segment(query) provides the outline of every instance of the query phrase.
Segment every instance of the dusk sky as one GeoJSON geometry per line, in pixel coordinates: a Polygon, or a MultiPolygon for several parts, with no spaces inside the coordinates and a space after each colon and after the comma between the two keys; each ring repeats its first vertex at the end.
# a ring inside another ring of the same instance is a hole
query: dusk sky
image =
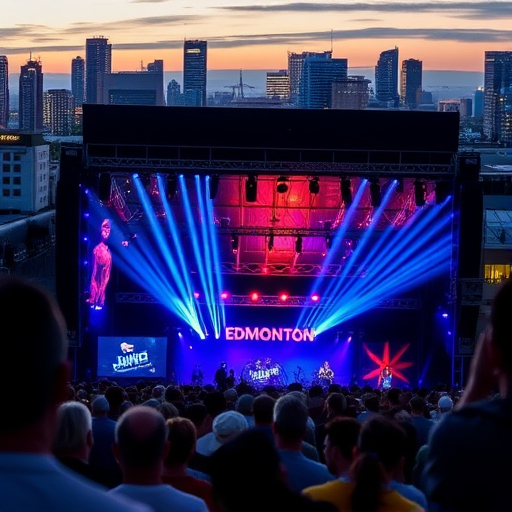
{"type": "Polygon", "coordinates": [[[411,58],[422,60],[424,70],[450,70],[483,71],[485,50],[512,50],[512,2],[483,0],[471,2],[446,0],[409,2],[390,2],[378,0],[372,2],[342,1],[328,3],[319,1],[295,2],[268,0],[257,3],[252,0],[86,0],[18,0],[2,6],[0,21],[0,55],[8,55],[10,69],[14,72],[31,56],[41,58],[45,73],[70,73],[71,59],[79,55],[85,58],[85,40],[90,37],[105,36],[113,48],[112,71],[133,71],[157,59],[163,59],[165,71],[179,71],[183,67],[183,39],[203,39],[208,41],[208,69],[261,69],[274,70],[287,68],[287,52],[324,51],[333,48],[333,58],[348,58],[349,68],[375,66],[380,52],[398,46],[400,61],[411,58]]]}

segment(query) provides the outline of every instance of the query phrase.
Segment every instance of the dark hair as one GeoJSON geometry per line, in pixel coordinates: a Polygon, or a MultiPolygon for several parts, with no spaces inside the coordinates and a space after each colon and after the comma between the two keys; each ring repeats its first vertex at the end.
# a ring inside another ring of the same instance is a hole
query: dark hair
{"type": "Polygon", "coordinates": [[[398,465],[406,450],[406,435],[403,429],[394,420],[381,416],[375,416],[363,423],[358,442],[358,455],[350,469],[350,476],[355,485],[351,498],[352,512],[376,512],[379,507],[381,492],[385,489],[386,479],[386,472],[391,470],[398,465]]]}
{"type": "Polygon", "coordinates": [[[186,464],[195,451],[197,436],[197,432],[193,423],[190,419],[179,417],[168,419],[166,423],[168,428],[168,439],[170,446],[168,454],[164,462],[165,465],[180,464],[186,464]]]}
{"type": "Polygon", "coordinates": [[[325,404],[329,409],[332,417],[340,415],[343,415],[347,406],[347,400],[345,396],[341,393],[332,393],[327,396],[325,404]]]}
{"type": "Polygon", "coordinates": [[[331,445],[337,447],[345,459],[350,461],[353,457],[353,449],[357,444],[361,428],[361,422],[355,418],[343,417],[336,417],[327,423],[325,427],[325,433],[329,440],[331,445]]]}
{"type": "Polygon", "coordinates": [[[227,400],[223,392],[218,391],[214,391],[208,394],[204,397],[203,402],[206,407],[208,413],[213,417],[215,417],[219,414],[225,411],[227,407],[227,400]]]}
{"type": "Polygon", "coordinates": [[[273,412],[276,401],[273,397],[268,395],[262,394],[255,397],[252,406],[252,411],[255,423],[255,424],[259,425],[264,424],[271,424],[273,420],[273,412]]]}

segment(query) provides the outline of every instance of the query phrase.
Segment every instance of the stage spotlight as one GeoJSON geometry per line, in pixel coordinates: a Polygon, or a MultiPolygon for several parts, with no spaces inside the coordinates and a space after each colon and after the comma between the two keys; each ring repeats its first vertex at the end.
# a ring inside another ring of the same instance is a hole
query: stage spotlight
{"type": "Polygon", "coordinates": [[[209,189],[209,197],[212,201],[216,196],[218,191],[219,185],[219,176],[217,175],[212,175],[210,176],[209,189]]]}
{"type": "Polygon", "coordinates": [[[332,239],[331,235],[326,235],[325,238],[326,249],[331,249],[332,247],[332,239]]]}
{"type": "Polygon", "coordinates": [[[420,180],[415,180],[413,184],[414,186],[415,204],[419,207],[424,206],[426,202],[426,184],[424,181],[420,180]]]}
{"type": "Polygon", "coordinates": [[[309,182],[309,190],[311,194],[318,194],[320,189],[319,182],[319,178],[317,177],[313,177],[309,182]]]}
{"type": "Polygon", "coordinates": [[[171,175],[167,177],[166,188],[167,198],[169,199],[173,199],[177,192],[177,188],[178,184],[177,177],[176,175],[171,175]]]}
{"type": "Polygon", "coordinates": [[[441,180],[436,182],[435,189],[435,200],[436,204],[441,204],[445,202],[451,191],[451,183],[445,180],[441,180]]]}
{"type": "Polygon", "coordinates": [[[255,292],[253,292],[250,297],[251,297],[251,301],[254,302],[255,302],[259,300],[259,294],[255,292]]]}
{"type": "Polygon", "coordinates": [[[257,198],[257,177],[254,175],[249,175],[245,184],[245,197],[247,202],[256,202],[257,198]]]}
{"type": "Polygon", "coordinates": [[[227,300],[229,296],[230,295],[226,292],[222,292],[220,296],[221,299],[223,300],[227,300]]]}
{"type": "Polygon", "coordinates": [[[370,179],[370,186],[371,206],[374,207],[379,207],[381,204],[382,199],[380,186],[378,178],[374,178],[370,179]]]}
{"type": "Polygon", "coordinates": [[[295,252],[298,254],[302,253],[303,245],[303,240],[302,236],[298,236],[295,243],[295,252]]]}
{"type": "Polygon", "coordinates": [[[289,294],[283,293],[279,295],[279,300],[283,302],[286,302],[289,296],[287,295],[289,294]]]}
{"type": "Polygon", "coordinates": [[[342,200],[346,207],[349,207],[352,203],[353,199],[351,185],[351,180],[348,178],[342,178],[341,183],[341,188],[342,200]]]}
{"type": "Polygon", "coordinates": [[[314,302],[318,302],[320,298],[318,294],[315,293],[311,295],[311,300],[314,302]]]}
{"type": "Polygon", "coordinates": [[[404,191],[404,182],[402,177],[395,178],[397,183],[395,191],[397,193],[403,193],[404,191]]]}
{"type": "Polygon", "coordinates": [[[237,254],[239,246],[239,238],[238,236],[233,234],[232,236],[231,234],[231,247],[233,254],[237,254]]]}
{"type": "Polygon", "coordinates": [[[200,296],[199,292],[194,292],[194,294],[193,294],[195,299],[198,299],[200,296]]]}
{"type": "Polygon", "coordinates": [[[290,180],[288,178],[284,176],[280,176],[277,180],[277,187],[276,189],[278,193],[282,194],[287,192],[288,190],[288,186],[287,182],[290,180]]]}
{"type": "Polygon", "coordinates": [[[111,186],[112,182],[111,178],[110,173],[102,173],[99,178],[98,193],[98,199],[103,203],[109,204],[111,195],[111,186]]]}
{"type": "Polygon", "coordinates": [[[270,235],[268,241],[268,250],[269,252],[273,250],[274,246],[274,235],[270,235]]]}

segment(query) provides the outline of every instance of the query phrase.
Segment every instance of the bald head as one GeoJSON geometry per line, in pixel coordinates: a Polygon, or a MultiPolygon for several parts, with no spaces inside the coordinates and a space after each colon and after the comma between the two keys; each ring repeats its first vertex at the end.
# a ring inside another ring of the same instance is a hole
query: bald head
{"type": "MultiPolygon", "coordinates": [[[[6,364],[17,365],[23,376],[16,383],[16,393],[4,393],[2,400],[3,407],[11,412],[0,417],[0,432],[9,432],[31,424],[39,420],[48,408],[55,406],[55,384],[58,371],[67,358],[67,332],[64,318],[55,298],[46,290],[33,282],[17,277],[3,275],[0,279],[0,323],[2,327],[0,341],[2,348],[2,359],[6,364]],[[29,407],[18,398],[21,397],[32,397],[29,407]]],[[[0,389],[8,390],[12,384],[10,372],[4,371],[0,373],[0,389]]]]}
{"type": "Polygon", "coordinates": [[[147,468],[160,464],[163,458],[167,439],[168,429],[164,417],[160,412],[153,408],[142,405],[137,405],[127,410],[117,421],[115,433],[115,441],[117,445],[122,465],[130,467],[147,468]]]}

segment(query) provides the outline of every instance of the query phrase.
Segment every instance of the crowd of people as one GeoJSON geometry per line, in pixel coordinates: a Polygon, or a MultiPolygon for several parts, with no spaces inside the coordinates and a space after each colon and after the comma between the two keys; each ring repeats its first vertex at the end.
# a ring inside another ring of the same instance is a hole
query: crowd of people
{"type": "Polygon", "coordinates": [[[28,280],[8,276],[0,278],[0,309],[5,363],[23,365],[23,373],[14,379],[8,371],[0,372],[4,409],[0,422],[0,508],[1,512],[47,510],[150,512],[169,511],[225,512],[280,511],[415,512],[504,511],[510,509],[507,484],[512,474],[512,324],[508,317],[512,308],[512,280],[502,284],[494,299],[488,327],[479,337],[465,390],[456,393],[444,384],[434,390],[330,385],[314,385],[307,389],[296,382],[280,389],[272,385],[258,390],[243,382],[223,390],[211,385],[175,386],[156,381],[139,381],[127,387],[106,379],[92,383],[70,381],[70,364],[67,359],[66,324],[54,296],[28,280]],[[30,311],[30,321],[17,321],[21,311],[30,311]]]}

